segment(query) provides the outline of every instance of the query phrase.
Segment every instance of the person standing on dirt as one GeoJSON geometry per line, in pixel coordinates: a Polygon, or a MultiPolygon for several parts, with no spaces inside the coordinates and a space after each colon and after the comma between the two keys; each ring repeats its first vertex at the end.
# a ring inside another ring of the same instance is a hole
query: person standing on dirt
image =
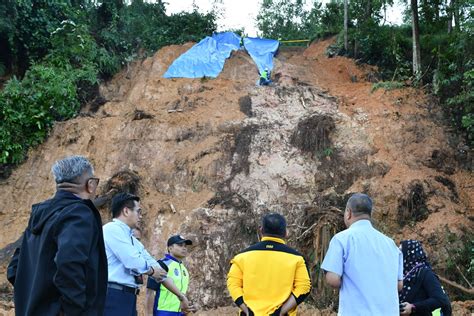
{"type": "Polygon", "coordinates": [[[261,72],[260,77],[259,85],[269,85],[271,82],[270,77],[270,73],[268,69],[269,68],[265,68],[263,72],[261,72]]]}
{"type": "Polygon", "coordinates": [[[8,279],[14,286],[15,315],[19,316],[82,315],[103,315],[107,285],[107,265],[100,214],[92,202],[100,179],[94,176],[94,171],[90,162],[82,156],[71,156],[55,162],[52,168],[57,190],[55,195],[50,199],[32,206],[32,211],[27,228],[23,234],[21,247],[17,249],[8,267],[8,279]]]}
{"type": "Polygon", "coordinates": [[[296,315],[297,305],[304,301],[311,289],[311,283],[307,267],[303,256],[295,250],[286,245],[284,240],[287,235],[285,218],[277,213],[268,213],[262,219],[262,224],[260,231],[263,237],[261,241],[243,251],[232,259],[227,279],[227,286],[231,296],[235,303],[241,310],[240,315],[296,315]]]}
{"type": "Polygon", "coordinates": [[[183,262],[188,252],[188,246],[192,245],[192,241],[179,235],[174,235],[169,238],[167,242],[168,254],[160,261],[165,264],[168,272],[167,277],[161,283],[152,278],[148,278],[147,286],[146,305],[148,316],[182,316],[189,312],[194,312],[195,308],[190,303],[186,296],[189,283],[189,274],[183,262]]]}
{"type": "Polygon", "coordinates": [[[326,272],[326,281],[330,286],[340,289],[339,298],[339,315],[363,316],[368,315],[378,315],[397,316],[400,312],[399,308],[398,293],[403,287],[403,261],[402,254],[392,239],[386,236],[374,228],[371,223],[372,201],[368,195],[357,193],[349,197],[344,214],[344,219],[347,229],[337,234],[331,239],[328,250],[320,268],[326,272]]]}
{"type": "Polygon", "coordinates": [[[118,193],[112,198],[111,209],[113,220],[103,227],[108,266],[108,286],[105,307],[105,316],[137,316],[136,303],[136,297],[139,293],[139,287],[143,282],[142,274],[146,274],[161,280],[166,275],[166,271],[161,268],[156,260],[147,252],[143,246],[132,234],[132,229],[137,228],[141,217],[140,198],[134,195],[126,193],[118,193]]]}

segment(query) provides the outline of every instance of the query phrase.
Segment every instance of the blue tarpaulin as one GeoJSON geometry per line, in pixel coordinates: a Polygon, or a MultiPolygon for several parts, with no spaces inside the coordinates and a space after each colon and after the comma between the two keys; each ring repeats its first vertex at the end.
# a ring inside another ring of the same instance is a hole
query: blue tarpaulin
{"type": "Polygon", "coordinates": [[[270,72],[273,68],[273,57],[278,49],[279,45],[279,41],[270,39],[258,38],[244,38],[244,44],[245,48],[256,64],[260,74],[266,67],[270,72]]]}
{"type": "Polygon", "coordinates": [[[224,33],[213,34],[212,37],[206,37],[190,49],[175,60],[164,75],[164,78],[186,78],[217,77],[222,70],[224,66],[225,61],[230,55],[233,50],[238,50],[240,46],[240,37],[232,32],[222,32],[224,33]]]}

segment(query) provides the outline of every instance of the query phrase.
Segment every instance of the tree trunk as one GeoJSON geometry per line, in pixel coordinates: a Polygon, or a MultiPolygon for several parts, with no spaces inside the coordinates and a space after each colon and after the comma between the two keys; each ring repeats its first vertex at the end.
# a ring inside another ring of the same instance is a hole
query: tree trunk
{"type": "Polygon", "coordinates": [[[366,6],[365,18],[365,22],[369,21],[371,19],[372,9],[372,0],[365,0],[367,1],[366,6]]]}
{"type": "Polygon", "coordinates": [[[459,4],[454,0],[453,1],[452,11],[454,16],[455,29],[456,31],[460,31],[460,21],[459,4]]]}
{"type": "Polygon", "coordinates": [[[412,25],[413,49],[413,73],[416,78],[420,77],[421,71],[421,56],[420,49],[419,28],[418,5],[417,0],[411,0],[412,25]]]}
{"type": "Polygon", "coordinates": [[[344,46],[346,53],[348,50],[348,0],[344,0],[344,46]]]}
{"type": "Polygon", "coordinates": [[[447,14],[448,20],[448,34],[452,33],[452,29],[453,25],[452,23],[453,17],[453,12],[455,0],[451,0],[449,5],[448,6],[447,14]]]}

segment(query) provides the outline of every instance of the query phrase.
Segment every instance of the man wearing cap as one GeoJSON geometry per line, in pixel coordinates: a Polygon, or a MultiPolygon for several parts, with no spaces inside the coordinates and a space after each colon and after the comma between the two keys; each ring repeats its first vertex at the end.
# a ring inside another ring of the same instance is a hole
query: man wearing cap
{"type": "Polygon", "coordinates": [[[195,311],[195,309],[189,302],[186,296],[189,282],[189,274],[182,261],[187,256],[187,246],[192,245],[192,241],[179,235],[174,235],[169,238],[167,244],[168,254],[160,261],[166,265],[168,270],[167,278],[160,283],[153,278],[148,278],[147,287],[147,294],[146,298],[147,304],[147,316],[180,316],[186,313],[195,311]]]}
{"type": "Polygon", "coordinates": [[[105,247],[107,256],[108,266],[108,285],[105,309],[105,316],[136,316],[136,296],[139,292],[139,285],[143,283],[142,274],[146,274],[155,278],[160,279],[166,276],[166,271],[162,269],[156,260],[147,252],[143,246],[132,234],[132,229],[137,228],[141,217],[140,201],[139,197],[126,193],[119,193],[112,198],[111,208],[113,221],[108,223],[103,227],[105,247]]]}

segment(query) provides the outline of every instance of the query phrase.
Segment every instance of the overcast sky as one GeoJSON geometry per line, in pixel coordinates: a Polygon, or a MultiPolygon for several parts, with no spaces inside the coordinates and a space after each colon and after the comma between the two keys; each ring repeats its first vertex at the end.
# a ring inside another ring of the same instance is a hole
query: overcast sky
{"type": "MultiPolygon", "coordinates": [[[[222,4],[217,6],[223,10],[223,16],[217,21],[218,25],[218,30],[237,29],[244,28],[246,34],[253,36],[257,36],[257,29],[255,24],[255,20],[262,0],[221,0],[222,4]]],[[[167,14],[193,10],[193,0],[168,0],[167,9],[167,14]]],[[[386,19],[390,23],[400,24],[402,22],[401,7],[398,5],[387,11],[387,15],[386,19]]],[[[207,12],[211,10],[214,2],[213,0],[194,0],[194,2],[199,8],[199,12],[207,12]]],[[[323,3],[328,2],[327,0],[322,0],[323,3]]]]}

